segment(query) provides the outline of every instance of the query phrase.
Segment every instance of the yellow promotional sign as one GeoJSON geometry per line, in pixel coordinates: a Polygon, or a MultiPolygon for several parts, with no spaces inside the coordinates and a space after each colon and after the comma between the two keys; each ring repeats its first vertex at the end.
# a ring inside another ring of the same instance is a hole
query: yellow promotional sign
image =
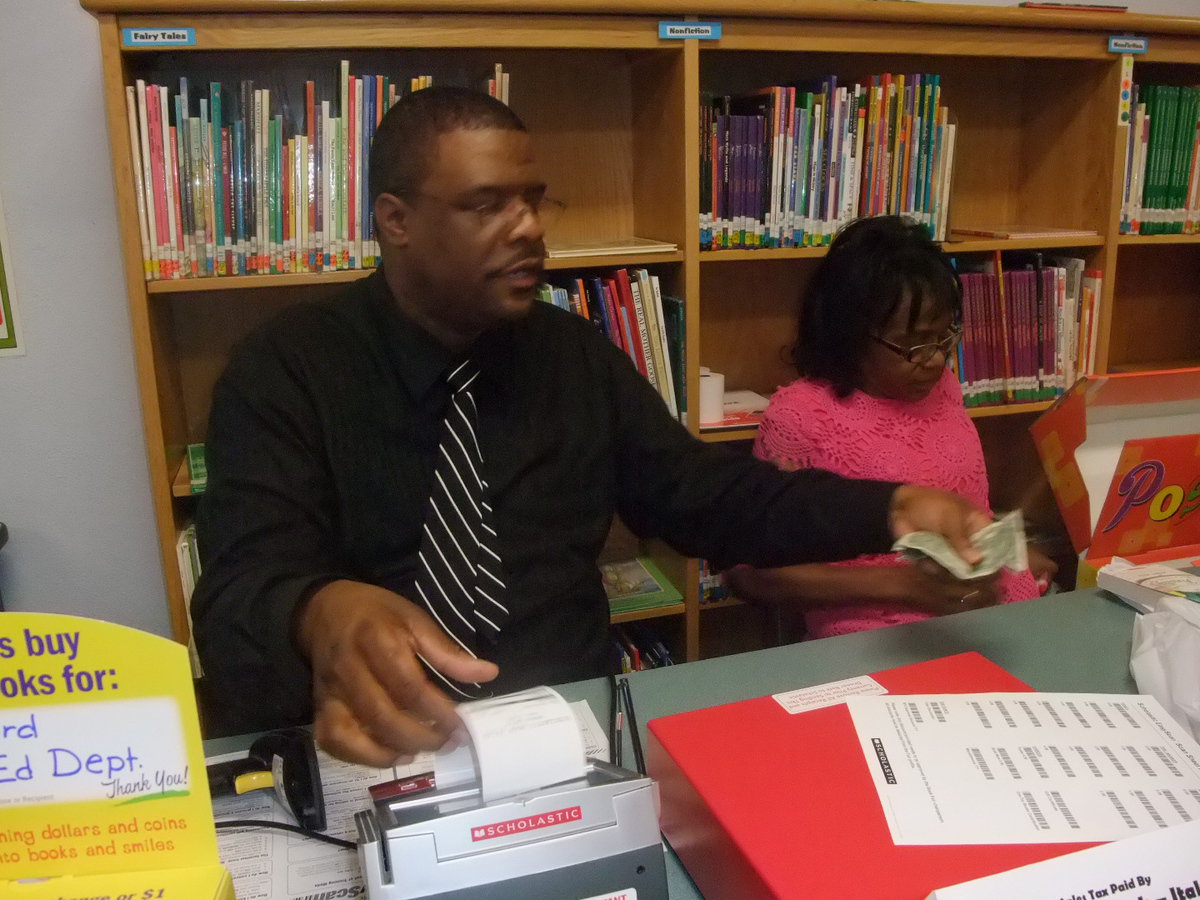
{"type": "Polygon", "coordinates": [[[106,876],[103,883],[123,886],[109,894],[113,898],[172,900],[176,897],[219,896],[228,890],[228,878],[219,864],[200,734],[186,648],[170,640],[109,623],[64,615],[0,613],[0,870],[19,896],[66,895],[54,881],[70,877],[76,895],[84,876],[106,876]],[[168,890],[168,884],[192,884],[195,890],[168,890]],[[190,880],[177,877],[183,869],[192,870],[190,880]]]}

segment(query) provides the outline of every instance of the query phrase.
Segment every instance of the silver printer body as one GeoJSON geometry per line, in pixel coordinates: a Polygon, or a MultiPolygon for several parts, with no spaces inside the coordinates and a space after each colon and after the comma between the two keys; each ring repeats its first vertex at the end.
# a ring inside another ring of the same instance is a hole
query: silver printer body
{"type": "Polygon", "coordinates": [[[584,778],[485,803],[476,784],[434,790],[378,802],[355,817],[361,867],[370,900],[634,900],[667,900],[664,854],[658,827],[657,789],[652,779],[603,762],[590,760],[584,778]]]}

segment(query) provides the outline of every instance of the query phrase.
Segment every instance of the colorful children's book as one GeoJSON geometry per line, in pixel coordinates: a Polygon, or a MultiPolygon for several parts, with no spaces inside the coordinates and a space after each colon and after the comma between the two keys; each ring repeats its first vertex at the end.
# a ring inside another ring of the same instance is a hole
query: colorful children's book
{"type": "Polygon", "coordinates": [[[601,568],[605,589],[612,613],[618,613],[675,605],[682,602],[682,595],[650,559],[643,557],[604,564],[601,568]]]}

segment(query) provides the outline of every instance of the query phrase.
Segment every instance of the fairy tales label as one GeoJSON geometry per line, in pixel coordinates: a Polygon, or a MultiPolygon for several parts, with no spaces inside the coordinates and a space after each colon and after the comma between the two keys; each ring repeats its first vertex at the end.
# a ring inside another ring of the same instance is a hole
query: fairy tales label
{"type": "Polygon", "coordinates": [[[0,616],[0,870],[11,879],[207,866],[217,861],[215,835],[186,649],[172,641],[113,624],[60,615],[8,613],[0,616]]]}

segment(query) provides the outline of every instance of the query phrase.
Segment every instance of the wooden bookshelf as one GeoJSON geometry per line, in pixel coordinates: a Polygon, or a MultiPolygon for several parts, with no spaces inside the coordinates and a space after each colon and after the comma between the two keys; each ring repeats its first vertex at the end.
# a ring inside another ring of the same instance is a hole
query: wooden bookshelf
{"type": "MultiPolygon", "coordinates": [[[[686,306],[686,392],[691,429],[697,433],[699,364],[724,372],[727,386],[768,393],[794,376],[781,351],[791,342],[796,300],[824,249],[700,252],[699,247],[700,91],[731,93],[829,75],[852,81],[876,72],[937,72],[959,129],[950,220],[1091,229],[1097,235],[1032,241],[956,240],[943,245],[954,255],[986,254],[998,250],[1069,248],[1105,273],[1099,353],[1100,370],[1141,368],[1159,361],[1200,361],[1200,237],[1118,235],[1124,128],[1117,124],[1120,59],[1105,50],[1109,33],[1148,36],[1150,52],[1136,62],[1135,79],[1200,82],[1200,19],[851,0],[759,0],[747,2],[616,0],[601,14],[583,0],[531,0],[515,5],[494,0],[325,0],[320,5],[294,0],[80,0],[98,21],[120,229],[158,537],[175,637],[186,640],[187,622],[174,548],[177,534],[192,516],[194,499],[178,478],[186,444],[203,440],[211,388],[237,338],[286,303],[334,294],[364,271],[145,282],[123,92],[134,79],[234,80],[269,71],[274,78],[311,77],[347,57],[353,70],[438,74],[482,70],[499,61],[512,73],[511,104],[529,125],[553,193],[568,204],[550,237],[565,243],[602,245],[636,236],[675,243],[678,251],[551,260],[553,271],[647,265],[686,306]],[[720,41],[659,41],[657,21],[687,15],[719,19],[724,27],[720,41]],[[122,28],[194,28],[192,46],[148,49],[122,46],[122,28]]],[[[665,610],[664,627],[675,629],[672,649],[688,660],[699,654],[698,563],[654,545],[644,547],[685,596],[681,609],[665,610]]],[[[991,431],[1003,432],[1005,442],[1042,403],[976,410],[986,445],[991,431]]],[[[708,441],[746,441],[754,429],[704,433],[708,441]]]]}

